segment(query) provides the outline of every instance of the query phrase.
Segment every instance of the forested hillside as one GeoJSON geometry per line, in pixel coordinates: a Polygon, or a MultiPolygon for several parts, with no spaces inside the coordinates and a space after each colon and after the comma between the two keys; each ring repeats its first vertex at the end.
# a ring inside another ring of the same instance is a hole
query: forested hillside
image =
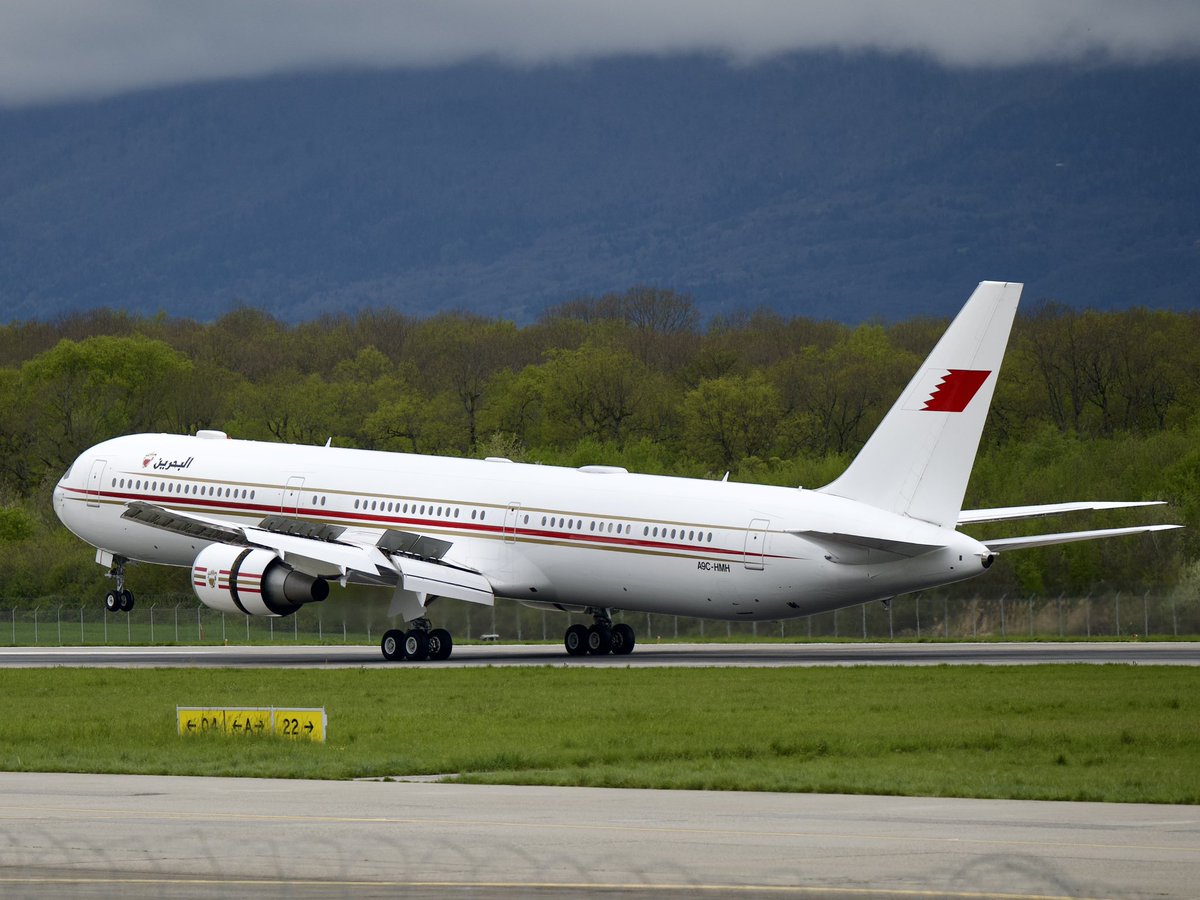
{"type": "MultiPolygon", "coordinates": [[[[101,311],[48,322],[19,322],[0,328],[0,599],[34,602],[37,598],[95,596],[101,575],[87,547],[60,529],[49,508],[50,488],[80,450],[108,437],[129,432],[222,428],[235,437],[441,454],[498,455],[547,464],[615,463],[636,471],[810,486],[832,481],[868,436],[947,324],[924,318],[856,326],[762,312],[702,322],[691,298],[662,290],[639,288],[558,305],[528,325],[460,313],[417,319],[391,311],[372,311],[289,325],[259,310],[242,307],[212,322],[101,311]]],[[[975,507],[1090,499],[1169,499],[1171,508],[1071,518],[1067,529],[1147,521],[1185,521],[1189,531],[1009,554],[970,589],[1025,596],[1107,589],[1192,591],[1200,583],[1200,354],[1200,312],[1095,312],[1044,304],[1019,316],[966,502],[975,507]]],[[[187,589],[180,572],[139,570],[141,590],[187,589]]]]}
{"type": "Polygon", "coordinates": [[[0,110],[0,307],[6,318],[41,318],[101,306],[212,320],[242,302],[291,321],[384,306],[417,315],[456,309],[530,324],[547,305],[645,283],[688,292],[705,318],[764,305],[781,312],[847,321],[951,313],[980,279],[1024,281],[1028,301],[1052,296],[1076,307],[1188,309],[1200,304],[1200,165],[1200,67],[1196,63],[949,68],[911,56],[808,52],[743,66],[709,56],[619,57],[586,64],[518,67],[482,63],[421,70],[318,73],[155,90],[102,100],[0,110]]]}

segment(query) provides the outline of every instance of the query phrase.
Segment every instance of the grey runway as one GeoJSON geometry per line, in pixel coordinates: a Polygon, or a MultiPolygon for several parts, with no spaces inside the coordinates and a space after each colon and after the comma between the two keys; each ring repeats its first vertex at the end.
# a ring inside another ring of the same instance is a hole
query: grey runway
{"type": "Polygon", "coordinates": [[[327,782],[175,777],[0,773],[0,894],[7,896],[235,897],[390,896],[744,896],[797,895],[975,897],[1192,897],[1200,866],[1200,811],[1198,807],[796,794],[640,791],[382,782],[327,782]]]}
{"type": "Polygon", "coordinates": [[[625,667],[686,666],[781,666],[982,664],[997,665],[1058,663],[1164,665],[1200,665],[1200,642],[1015,642],[987,643],[788,644],[784,643],[698,644],[642,644],[630,656],[568,657],[560,645],[459,645],[450,660],[439,662],[386,662],[375,646],[297,646],[293,645],[208,647],[0,647],[0,667],[76,666],[81,667],[356,667],[397,666],[608,666],[625,667]]]}

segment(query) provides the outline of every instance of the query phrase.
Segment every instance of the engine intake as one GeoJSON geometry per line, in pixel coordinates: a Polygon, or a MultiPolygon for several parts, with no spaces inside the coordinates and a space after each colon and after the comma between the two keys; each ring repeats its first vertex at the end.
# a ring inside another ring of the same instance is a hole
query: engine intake
{"type": "Polygon", "coordinates": [[[270,550],[214,544],[202,550],[192,565],[192,582],[195,593],[206,606],[225,612],[265,616],[286,616],[296,612],[303,604],[324,601],[329,595],[328,581],[295,570],[281,561],[270,550]]]}

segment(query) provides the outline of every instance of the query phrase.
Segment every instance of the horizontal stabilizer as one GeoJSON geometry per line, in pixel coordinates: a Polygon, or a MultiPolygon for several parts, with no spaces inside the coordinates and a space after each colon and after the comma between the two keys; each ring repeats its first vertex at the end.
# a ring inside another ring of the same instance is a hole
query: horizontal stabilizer
{"type": "Polygon", "coordinates": [[[1049,504],[960,511],[958,518],[958,526],[977,523],[1040,517],[1073,512],[1103,510],[1138,507],[1154,505],[1163,505],[1166,501],[1084,501],[1049,504]]]}
{"type": "Polygon", "coordinates": [[[1001,552],[1009,550],[1046,546],[1111,537],[1170,530],[1183,527],[1178,525],[1151,525],[1062,533],[1000,539],[979,539],[991,552],[1001,552]]]}
{"type": "Polygon", "coordinates": [[[791,533],[817,544],[828,551],[829,558],[834,561],[851,565],[882,561],[886,559],[910,558],[943,548],[940,544],[923,544],[873,536],[805,530],[791,533]]]}

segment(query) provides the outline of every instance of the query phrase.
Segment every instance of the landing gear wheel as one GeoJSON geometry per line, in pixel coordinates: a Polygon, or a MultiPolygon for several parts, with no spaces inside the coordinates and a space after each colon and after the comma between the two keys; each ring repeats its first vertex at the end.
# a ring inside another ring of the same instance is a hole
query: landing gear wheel
{"type": "Polygon", "coordinates": [[[635,633],[630,625],[622,623],[613,627],[611,638],[612,654],[617,655],[629,655],[633,650],[636,642],[635,633]]]}
{"type": "Polygon", "coordinates": [[[399,661],[405,659],[404,648],[405,636],[403,632],[397,629],[389,629],[383,636],[381,643],[381,647],[382,653],[385,659],[391,661],[399,661]]]}
{"type": "Polygon", "coordinates": [[[403,646],[405,656],[411,660],[422,661],[428,658],[430,649],[428,636],[424,631],[413,629],[406,633],[403,646]]]}
{"type": "Polygon", "coordinates": [[[135,598],[131,591],[126,589],[119,591],[120,599],[120,607],[121,611],[129,612],[133,609],[135,602],[135,598]]]}
{"type": "Polygon", "coordinates": [[[587,629],[587,653],[594,655],[606,655],[612,651],[613,644],[612,629],[605,625],[596,624],[587,629]]]}
{"type": "Polygon", "coordinates": [[[115,591],[109,591],[105,597],[105,607],[107,612],[114,613],[120,611],[122,607],[122,599],[119,593],[115,591]]]}
{"type": "Polygon", "coordinates": [[[576,624],[569,627],[566,631],[564,639],[564,643],[567,653],[572,656],[580,656],[585,655],[588,651],[588,630],[584,625],[576,624]]]}
{"type": "Polygon", "coordinates": [[[430,660],[444,660],[450,657],[453,647],[453,640],[449,631],[439,628],[428,632],[428,654],[430,660]]]}

